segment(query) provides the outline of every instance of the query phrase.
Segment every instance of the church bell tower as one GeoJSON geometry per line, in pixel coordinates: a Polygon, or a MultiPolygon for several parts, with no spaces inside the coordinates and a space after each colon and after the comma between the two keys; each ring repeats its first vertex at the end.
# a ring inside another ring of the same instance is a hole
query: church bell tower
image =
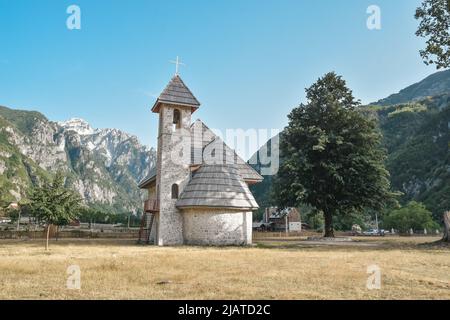
{"type": "Polygon", "coordinates": [[[151,111],[159,114],[156,189],[156,194],[159,201],[159,211],[156,218],[157,230],[156,245],[178,245],[183,244],[183,218],[180,211],[176,206],[177,199],[190,179],[191,151],[191,138],[190,129],[192,113],[199,108],[200,104],[178,75],[178,60],[177,63],[177,71],[175,75],[158,98],[151,111]]]}

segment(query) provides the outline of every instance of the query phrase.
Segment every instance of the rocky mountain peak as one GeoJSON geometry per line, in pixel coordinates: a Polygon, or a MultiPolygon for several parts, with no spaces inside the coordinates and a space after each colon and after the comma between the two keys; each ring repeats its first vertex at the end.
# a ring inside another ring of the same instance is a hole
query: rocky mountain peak
{"type": "Polygon", "coordinates": [[[92,128],[88,122],[83,119],[79,118],[73,118],[66,121],[60,122],[57,123],[66,130],[74,131],[80,135],[90,135],[95,133],[97,131],[92,128]]]}
{"type": "Polygon", "coordinates": [[[105,206],[117,212],[136,212],[142,209],[142,199],[143,194],[136,184],[145,177],[156,162],[156,155],[155,150],[140,143],[137,137],[117,129],[93,129],[86,120],[75,118],[61,122],[52,122],[39,113],[21,110],[15,110],[0,106],[0,202],[11,202],[20,200],[26,193],[29,186],[43,177],[61,168],[67,176],[67,184],[79,192],[85,202],[105,206]]]}

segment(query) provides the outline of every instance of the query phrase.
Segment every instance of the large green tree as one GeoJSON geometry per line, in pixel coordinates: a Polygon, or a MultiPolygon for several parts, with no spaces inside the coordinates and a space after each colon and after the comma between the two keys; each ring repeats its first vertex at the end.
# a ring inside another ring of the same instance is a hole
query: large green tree
{"type": "Polygon", "coordinates": [[[289,122],[280,139],[280,151],[284,159],[274,184],[274,198],[280,206],[297,206],[301,203],[306,203],[323,212],[325,225],[324,230],[324,237],[334,237],[333,217],[339,215],[353,214],[366,208],[380,209],[390,196],[389,173],[384,167],[385,153],[380,146],[381,136],[374,121],[366,118],[357,109],[359,102],[353,96],[343,79],[333,72],[327,74],[306,90],[307,102],[292,110],[288,117],[289,122]]]}
{"type": "Polygon", "coordinates": [[[64,225],[69,223],[78,217],[80,211],[81,199],[78,193],[70,189],[65,187],[65,178],[62,172],[57,172],[52,181],[46,181],[32,189],[29,199],[30,201],[29,205],[31,214],[46,226],[46,250],[48,250],[49,236],[51,225],[64,225]]]}
{"type": "Polygon", "coordinates": [[[426,65],[435,64],[438,69],[450,67],[450,0],[424,0],[421,6],[416,9],[415,18],[420,20],[419,26],[416,32],[417,36],[426,38],[426,48],[420,51],[420,54],[426,65]]]}

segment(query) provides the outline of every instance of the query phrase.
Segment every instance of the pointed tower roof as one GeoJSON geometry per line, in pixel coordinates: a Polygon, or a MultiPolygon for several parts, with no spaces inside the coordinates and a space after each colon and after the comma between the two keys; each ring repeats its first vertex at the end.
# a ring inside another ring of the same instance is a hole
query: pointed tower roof
{"type": "Polygon", "coordinates": [[[191,107],[193,113],[200,106],[199,102],[189,89],[184,83],[177,73],[171,80],[164,90],[158,98],[155,103],[152,109],[152,112],[159,113],[160,105],[164,103],[191,107]]]}

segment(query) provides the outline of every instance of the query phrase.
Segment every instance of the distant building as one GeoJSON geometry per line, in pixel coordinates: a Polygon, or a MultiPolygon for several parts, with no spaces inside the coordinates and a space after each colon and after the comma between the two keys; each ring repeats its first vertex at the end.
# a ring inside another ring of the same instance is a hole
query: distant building
{"type": "Polygon", "coordinates": [[[302,225],[300,213],[297,208],[286,208],[281,210],[276,207],[271,207],[265,209],[263,220],[260,227],[264,226],[266,230],[268,229],[272,231],[282,231],[291,232],[295,231],[298,232],[302,231],[302,225]]]}
{"type": "Polygon", "coordinates": [[[252,226],[253,230],[258,231],[272,231],[273,225],[272,223],[260,222],[253,222],[252,226]]]}
{"type": "Polygon", "coordinates": [[[19,205],[17,202],[12,202],[14,203],[10,203],[7,208],[8,209],[19,209],[20,206],[19,205]]]}

